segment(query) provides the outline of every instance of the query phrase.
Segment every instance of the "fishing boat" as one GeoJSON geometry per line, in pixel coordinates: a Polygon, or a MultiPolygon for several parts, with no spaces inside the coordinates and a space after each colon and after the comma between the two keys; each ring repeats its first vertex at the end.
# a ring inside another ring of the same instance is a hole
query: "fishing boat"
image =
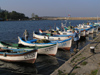
{"type": "Polygon", "coordinates": [[[4,42],[1,41],[0,43],[0,47],[4,47],[10,49],[18,49],[22,50],[20,49],[25,50],[31,50],[35,49],[35,45],[34,47],[25,46],[21,44],[16,43],[12,43],[4,42]]]}
{"type": "MultiPolygon", "coordinates": [[[[66,40],[60,41],[60,40],[51,41],[48,44],[51,43],[56,45],[52,45],[49,48],[45,48],[46,46],[45,45],[43,49],[40,48],[44,46],[42,44],[44,44],[44,43],[33,43],[33,42],[36,42],[38,39],[37,40],[36,39],[35,40],[33,39],[33,40],[24,41],[24,40],[22,40],[21,38],[19,38],[20,44],[22,44],[27,46],[34,46],[34,44],[36,44],[37,47],[38,47],[38,53],[43,53],[44,52],[45,53],[45,51],[46,51],[46,55],[48,52],[50,55],[53,55],[56,54],[57,51],[57,45],[56,44],[58,44],[58,47],[59,49],[70,50],[72,44],[72,38],[70,37],[69,39],[65,39],[66,40]],[[40,45],[42,46],[40,47],[40,45]],[[38,46],[39,45],[39,46],[38,46]],[[45,49],[44,48],[45,48],[45,49]],[[46,51],[47,50],[47,51],[46,51]]],[[[45,43],[45,44],[47,44],[45,43]]]]}
{"type": "Polygon", "coordinates": [[[89,33],[93,33],[94,29],[93,25],[90,23],[88,24],[90,25],[83,24],[79,24],[76,29],[77,31],[78,29],[81,33],[81,36],[85,36],[89,34],[89,33]]]}
{"type": "Polygon", "coordinates": [[[37,39],[30,40],[26,41],[25,42],[22,38],[18,37],[18,43],[24,45],[25,46],[36,47],[34,46],[38,47],[38,54],[43,54],[55,56],[57,52],[58,47],[58,43],[57,42],[55,43],[49,42],[51,43],[36,43],[37,39]]]}
{"type": "Polygon", "coordinates": [[[45,33],[41,33],[33,32],[33,38],[42,39],[55,40],[64,40],[70,38],[70,35],[56,35],[45,33]]]}
{"type": "Polygon", "coordinates": [[[50,42],[58,42],[58,49],[69,50],[70,50],[70,49],[72,45],[72,37],[68,38],[70,39],[66,39],[62,41],[58,40],[52,41],[50,42]]]}
{"type": "MultiPolygon", "coordinates": [[[[65,37],[67,37],[65,36],[72,37],[72,41],[73,39],[73,34],[74,36],[73,30],[75,29],[69,28],[72,26],[67,26],[69,27],[65,27],[64,30],[65,31],[60,31],[58,27],[57,26],[55,31],[52,32],[54,33],[52,34],[57,35],[65,37]]],[[[40,35],[41,34],[45,33],[49,33],[49,35],[52,31],[50,32],[49,30],[43,31],[40,29],[39,30],[40,35]]],[[[80,38],[80,32],[79,34],[79,40],[80,38]]],[[[77,32],[76,29],[75,32],[77,32]]],[[[54,39],[53,41],[55,41],[54,39]]],[[[68,39],[69,39],[70,38],[68,38],[68,39]]],[[[65,40],[66,40],[66,39],[65,38],[65,40]]],[[[52,41],[52,40],[51,39],[51,41],[52,41]]]]}
{"type": "MultiPolygon", "coordinates": [[[[36,46],[37,44],[35,45],[32,44],[31,46],[27,46],[27,44],[25,45],[14,43],[12,43],[0,42],[0,47],[3,47],[11,49],[18,49],[29,50],[33,50],[36,46]]],[[[53,47],[53,44],[49,44],[42,46],[43,45],[39,46],[38,47],[38,54],[43,54],[52,55],[56,55],[56,50],[58,49],[53,50],[55,51],[53,54],[53,51],[49,52],[51,51],[46,51],[49,47],[53,47]]],[[[20,41],[27,42],[21,39],[23,38],[18,37],[20,41]]],[[[28,45],[30,45],[29,43],[28,45]]],[[[35,39],[34,40],[35,42],[35,39]]],[[[32,42],[32,41],[31,40],[31,42],[32,42]]],[[[25,44],[25,43],[24,42],[24,44],[25,44]]],[[[38,45],[39,45],[40,44],[38,44],[38,45]]]]}
{"type": "MultiPolygon", "coordinates": [[[[69,36],[73,37],[74,34],[73,31],[78,32],[79,40],[81,35],[82,37],[82,33],[77,29],[76,29],[72,26],[71,25],[67,27],[66,24],[61,23],[62,26],[61,26],[63,29],[63,31],[60,31],[60,34],[63,35],[69,35],[69,36]]],[[[72,39],[73,39],[74,38],[72,38],[72,39]]]]}
{"type": "Polygon", "coordinates": [[[35,63],[36,57],[37,59],[37,49],[29,50],[31,51],[27,50],[14,49],[10,49],[3,47],[1,47],[0,50],[0,60],[2,60],[12,62],[22,62],[31,63],[35,63]]]}
{"type": "Polygon", "coordinates": [[[80,37],[85,37],[86,35],[86,30],[81,28],[75,28],[75,30],[79,31],[80,35],[80,37]]]}

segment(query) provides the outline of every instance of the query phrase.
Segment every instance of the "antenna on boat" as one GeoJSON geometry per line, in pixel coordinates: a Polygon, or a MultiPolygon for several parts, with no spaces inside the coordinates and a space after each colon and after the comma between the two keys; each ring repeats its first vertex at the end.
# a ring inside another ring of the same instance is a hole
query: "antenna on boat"
{"type": "Polygon", "coordinates": [[[98,14],[97,16],[97,24],[98,22],[98,14]]]}

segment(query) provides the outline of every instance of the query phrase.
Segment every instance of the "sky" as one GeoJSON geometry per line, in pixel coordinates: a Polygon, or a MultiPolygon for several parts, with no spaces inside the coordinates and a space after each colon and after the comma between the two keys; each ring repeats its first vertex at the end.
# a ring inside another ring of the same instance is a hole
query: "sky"
{"type": "Polygon", "coordinates": [[[43,16],[47,16],[62,17],[68,17],[68,13],[69,15],[70,13],[71,17],[95,17],[100,16],[100,0],[0,0],[0,5],[1,9],[6,10],[10,12],[15,11],[20,13],[24,13],[26,15],[24,16],[32,17],[32,13],[41,17],[43,16]]]}

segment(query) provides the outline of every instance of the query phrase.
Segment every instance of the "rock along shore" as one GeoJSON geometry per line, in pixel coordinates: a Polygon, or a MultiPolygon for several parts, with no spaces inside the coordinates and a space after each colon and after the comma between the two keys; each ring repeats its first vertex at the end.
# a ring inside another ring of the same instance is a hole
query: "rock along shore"
{"type": "Polygon", "coordinates": [[[52,73],[49,75],[100,75],[100,33],[94,38],[96,39],[92,40],[93,41],[78,52],[78,53],[73,56],[61,66],[52,73]],[[91,52],[90,47],[93,46],[95,47],[95,54],[91,52]]]}

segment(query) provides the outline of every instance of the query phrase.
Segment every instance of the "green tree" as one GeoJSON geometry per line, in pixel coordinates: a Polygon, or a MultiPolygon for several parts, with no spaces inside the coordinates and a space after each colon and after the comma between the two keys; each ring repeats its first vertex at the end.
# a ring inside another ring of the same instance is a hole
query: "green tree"
{"type": "Polygon", "coordinates": [[[30,19],[23,14],[24,13],[20,13],[15,11],[9,12],[7,10],[3,10],[5,11],[0,12],[0,18],[2,18],[4,20],[10,20],[8,19],[13,20],[20,20],[18,19],[22,20],[30,19]]]}
{"type": "Polygon", "coordinates": [[[10,16],[8,11],[5,11],[4,14],[4,16],[5,14],[4,19],[7,20],[11,17],[10,16]]]}

